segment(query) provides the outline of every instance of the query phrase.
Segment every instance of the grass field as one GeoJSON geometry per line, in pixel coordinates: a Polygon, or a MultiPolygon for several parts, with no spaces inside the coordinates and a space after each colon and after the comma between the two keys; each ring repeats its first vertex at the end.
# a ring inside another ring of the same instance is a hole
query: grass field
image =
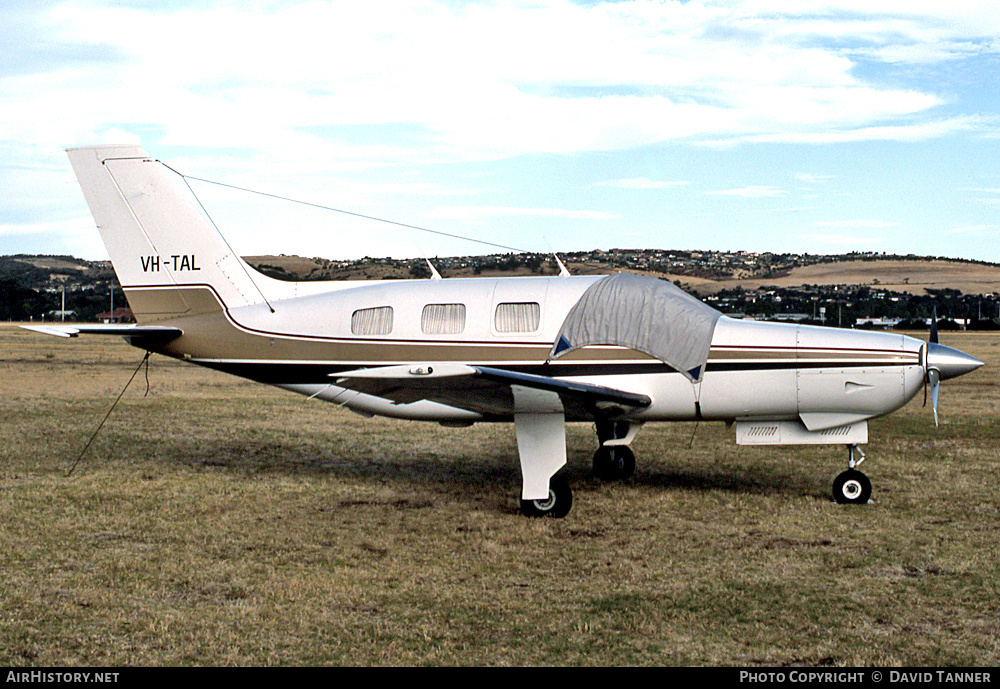
{"type": "Polygon", "coordinates": [[[345,410],[159,357],[151,359],[149,396],[141,373],[73,475],[64,476],[142,356],[117,338],[60,340],[0,326],[0,665],[772,665],[985,666],[1000,661],[1000,335],[945,332],[942,341],[986,360],[987,367],[941,386],[941,427],[918,399],[897,414],[872,422],[865,469],[874,483],[873,505],[836,506],[829,497],[832,478],[846,466],[843,447],[740,448],[722,424],[650,424],[634,442],[640,468],[627,484],[603,485],[590,477],[590,457],[597,443],[590,425],[572,425],[567,433],[575,508],[565,520],[528,520],[517,514],[519,475],[512,425],[480,425],[465,429],[360,417],[345,410]]]}

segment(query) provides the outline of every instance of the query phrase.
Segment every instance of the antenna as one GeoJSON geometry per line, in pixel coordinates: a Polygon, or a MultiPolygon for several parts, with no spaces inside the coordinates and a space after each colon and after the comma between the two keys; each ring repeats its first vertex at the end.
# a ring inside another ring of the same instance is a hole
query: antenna
{"type": "Polygon", "coordinates": [[[350,211],[325,205],[234,185],[182,173],[160,161],[156,161],[185,180],[191,180],[276,199],[345,215],[436,235],[463,240],[493,247],[521,253],[528,253],[527,250],[519,248],[418,226],[350,211]]]}
{"type": "Polygon", "coordinates": [[[553,256],[556,262],[560,269],[559,277],[567,277],[572,276],[568,270],[556,253],[553,252],[553,256]]]}
{"type": "Polygon", "coordinates": [[[425,258],[425,262],[426,262],[431,272],[431,280],[440,280],[443,278],[429,259],[425,258]]]}
{"type": "Polygon", "coordinates": [[[549,250],[556,262],[560,270],[559,277],[567,277],[571,276],[570,272],[567,269],[556,253],[552,248],[546,237],[545,239],[546,245],[548,246],[549,250]]]}

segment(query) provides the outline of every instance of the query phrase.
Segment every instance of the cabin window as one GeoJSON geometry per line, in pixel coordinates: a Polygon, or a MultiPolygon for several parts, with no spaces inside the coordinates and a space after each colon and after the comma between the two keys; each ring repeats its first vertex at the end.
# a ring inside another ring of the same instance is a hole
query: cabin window
{"type": "Polygon", "coordinates": [[[393,324],[393,309],[389,306],[377,307],[357,310],[352,313],[351,328],[352,333],[356,335],[381,335],[391,333],[393,324]]]}
{"type": "Polygon", "coordinates": [[[527,303],[501,303],[497,305],[495,316],[495,328],[498,333],[525,333],[538,331],[540,323],[540,305],[534,301],[527,303]]]}
{"type": "Polygon", "coordinates": [[[421,319],[421,331],[426,334],[458,334],[464,332],[466,319],[466,308],[464,304],[428,304],[423,309],[421,319]]]}

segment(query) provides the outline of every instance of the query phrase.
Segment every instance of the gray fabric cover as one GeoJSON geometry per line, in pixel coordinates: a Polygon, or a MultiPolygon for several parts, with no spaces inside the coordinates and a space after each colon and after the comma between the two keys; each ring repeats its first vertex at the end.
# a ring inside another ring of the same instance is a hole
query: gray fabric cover
{"type": "Polygon", "coordinates": [[[716,322],[722,314],[667,281],[619,272],[597,282],[587,289],[568,314],[550,353],[550,358],[557,358],[572,350],[591,345],[619,345],[648,354],[680,371],[693,382],[699,381],[704,371],[716,322]]]}

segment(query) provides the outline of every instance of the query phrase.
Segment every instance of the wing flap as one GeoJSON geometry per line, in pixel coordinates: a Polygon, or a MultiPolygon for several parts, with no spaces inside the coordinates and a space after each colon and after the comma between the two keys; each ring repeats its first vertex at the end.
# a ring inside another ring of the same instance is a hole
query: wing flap
{"type": "Polygon", "coordinates": [[[606,386],[483,366],[443,363],[431,363],[371,368],[332,374],[338,386],[388,399],[400,404],[427,400],[492,416],[510,416],[518,410],[512,387],[517,386],[553,392],[559,395],[569,418],[590,418],[601,412],[612,412],[616,409],[642,409],[652,404],[648,396],[606,386]]]}
{"type": "Polygon", "coordinates": [[[479,374],[487,379],[511,385],[520,385],[555,392],[563,398],[570,397],[597,405],[610,405],[634,408],[645,408],[651,404],[651,400],[647,395],[630,392],[606,386],[572,381],[540,375],[523,373],[488,367],[472,366],[479,374]]]}

